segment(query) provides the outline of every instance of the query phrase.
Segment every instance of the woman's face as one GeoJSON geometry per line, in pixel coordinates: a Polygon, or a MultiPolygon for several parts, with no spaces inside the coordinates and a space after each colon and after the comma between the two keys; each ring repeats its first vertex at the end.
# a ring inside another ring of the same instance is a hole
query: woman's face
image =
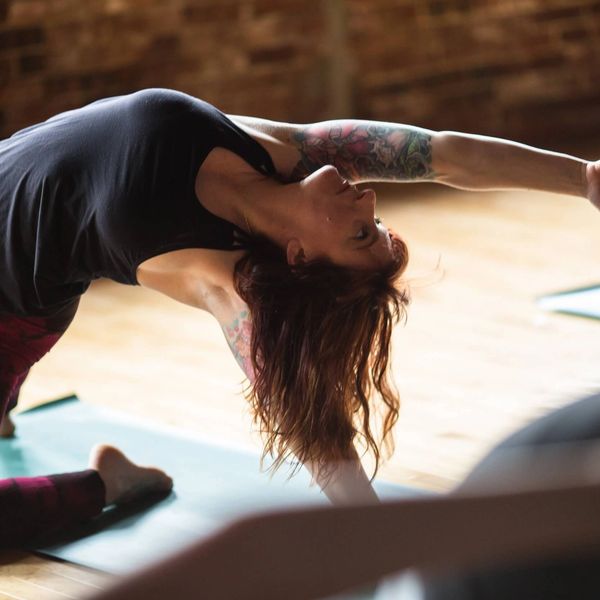
{"type": "Polygon", "coordinates": [[[304,214],[298,216],[299,231],[298,240],[306,260],[324,257],[339,265],[356,268],[376,269],[387,265],[395,259],[391,233],[380,223],[375,214],[376,198],[375,192],[371,189],[360,190],[345,180],[334,166],[325,166],[310,175],[299,183],[303,197],[302,205],[304,214]]]}

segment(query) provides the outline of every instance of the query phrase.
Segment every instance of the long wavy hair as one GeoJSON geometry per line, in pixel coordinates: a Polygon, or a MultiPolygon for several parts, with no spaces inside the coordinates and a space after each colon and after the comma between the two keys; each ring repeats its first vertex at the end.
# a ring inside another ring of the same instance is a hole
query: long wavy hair
{"type": "Polygon", "coordinates": [[[265,442],[261,465],[268,454],[275,459],[270,468],[275,471],[293,454],[297,460],[292,476],[303,462],[312,461],[321,476],[329,480],[334,462],[351,458],[355,439],[358,435],[375,458],[374,479],[382,459],[390,456],[394,448],[392,429],[398,419],[400,400],[389,371],[390,343],[394,323],[404,318],[409,299],[407,289],[398,285],[409,259],[406,245],[397,235],[391,234],[395,260],[387,267],[377,270],[353,269],[318,260],[292,266],[287,263],[284,251],[265,237],[253,235],[246,238],[243,245],[249,250],[236,264],[234,278],[236,290],[249,307],[252,323],[251,354],[255,378],[245,390],[253,417],[265,442]],[[383,429],[377,440],[371,424],[372,396],[378,397],[383,429]]]}

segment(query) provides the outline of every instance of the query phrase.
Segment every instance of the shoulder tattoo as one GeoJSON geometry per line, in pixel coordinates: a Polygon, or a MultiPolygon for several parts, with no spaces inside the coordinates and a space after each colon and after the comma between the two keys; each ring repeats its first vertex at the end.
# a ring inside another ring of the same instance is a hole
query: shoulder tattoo
{"type": "Polygon", "coordinates": [[[254,382],[254,369],[251,357],[252,347],[252,327],[249,309],[243,309],[231,323],[222,326],[226,339],[235,358],[249,380],[254,382]]]}

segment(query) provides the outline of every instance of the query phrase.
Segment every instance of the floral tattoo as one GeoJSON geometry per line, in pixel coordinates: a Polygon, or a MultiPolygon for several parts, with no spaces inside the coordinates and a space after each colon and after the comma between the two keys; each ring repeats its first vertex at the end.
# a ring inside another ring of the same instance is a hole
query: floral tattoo
{"type": "Polygon", "coordinates": [[[255,377],[254,373],[254,369],[251,357],[252,345],[252,326],[249,311],[245,309],[228,325],[223,326],[224,333],[231,350],[236,360],[250,381],[253,382],[255,377]]]}
{"type": "Polygon", "coordinates": [[[431,136],[426,130],[400,125],[362,121],[344,121],[335,123],[327,122],[306,126],[294,134],[292,140],[300,152],[301,157],[290,178],[298,180],[325,165],[334,164],[344,176],[353,181],[365,180],[384,181],[432,180],[435,176],[431,166],[431,136]]]}

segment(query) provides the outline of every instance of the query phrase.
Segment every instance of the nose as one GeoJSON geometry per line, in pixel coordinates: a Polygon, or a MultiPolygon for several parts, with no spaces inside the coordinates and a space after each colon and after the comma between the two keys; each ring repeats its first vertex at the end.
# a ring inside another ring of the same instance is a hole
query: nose
{"type": "Polygon", "coordinates": [[[333,165],[329,164],[330,165],[325,165],[319,169],[314,173],[319,173],[319,175],[323,177],[328,178],[339,180],[341,176],[337,168],[333,165]]]}
{"type": "Polygon", "coordinates": [[[364,189],[356,198],[356,202],[361,204],[360,205],[373,211],[375,210],[376,202],[376,194],[374,190],[370,189],[364,189]]]}

